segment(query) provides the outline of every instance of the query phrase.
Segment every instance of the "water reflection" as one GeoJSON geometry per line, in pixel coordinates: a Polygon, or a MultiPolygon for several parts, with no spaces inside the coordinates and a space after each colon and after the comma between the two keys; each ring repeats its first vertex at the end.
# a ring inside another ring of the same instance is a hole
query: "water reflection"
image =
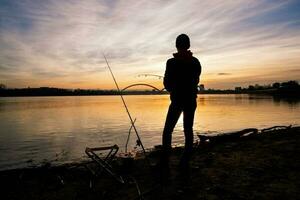
{"type": "MultiPolygon", "coordinates": [[[[19,167],[41,162],[45,159],[52,160],[56,159],[58,154],[60,163],[83,159],[85,146],[93,146],[117,144],[122,148],[124,147],[130,123],[121,102],[118,96],[83,96],[81,97],[34,97],[0,98],[0,169],[19,167]]],[[[244,95],[200,95],[198,99],[198,107],[196,111],[194,128],[196,132],[221,131],[229,131],[252,127],[261,128],[276,125],[300,124],[299,113],[300,109],[299,101],[290,101],[274,99],[270,96],[244,95]]],[[[145,146],[149,148],[161,142],[161,135],[169,103],[169,97],[165,95],[141,96],[124,96],[133,117],[137,118],[136,126],[140,133],[145,146]]],[[[181,118],[177,125],[173,137],[173,144],[183,143],[182,120],[181,118]]],[[[136,144],[133,136],[129,144],[131,148],[136,144]]]]}
{"type": "Polygon", "coordinates": [[[299,106],[300,100],[300,98],[288,98],[277,96],[273,96],[273,99],[274,103],[280,104],[281,103],[287,104],[291,107],[295,107],[299,106]]]}

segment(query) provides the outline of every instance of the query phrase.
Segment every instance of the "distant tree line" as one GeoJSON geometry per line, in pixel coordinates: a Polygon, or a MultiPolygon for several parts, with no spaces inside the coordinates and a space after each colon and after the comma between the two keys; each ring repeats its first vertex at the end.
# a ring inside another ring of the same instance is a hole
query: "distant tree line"
{"type": "Polygon", "coordinates": [[[250,90],[257,90],[274,89],[298,89],[300,86],[298,82],[296,81],[288,81],[286,82],[281,82],[283,83],[276,82],[272,84],[268,85],[264,85],[262,86],[257,84],[255,85],[249,85],[247,89],[250,90]]]}
{"type": "MultiPolygon", "coordinates": [[[[300,97],[300,84],[296,81],[281,82],[283,83],[276,82],[272,84],[266,85],[261,85],[257,84],[248,86],[244,88],[236,86],[234,90],[226,89],[228,90],[212,89],[205,89],[203,84],[199,86],[199,93],[204,94],[239,94],[243,93],[266,94],[282,96],[295,96],[300,97]]],[[[7,88],[4,84],[0,84],[0,96],[67,96],[102,95],[117,95],[120,93],[116,90],[107,90],[85,89],[67,89],[47,87],[33,88],[17,88],[13,89],[11,88],[7,88]]],[[[153,90],[127,90],[122,92],[122,94],[127,95],[143,95],[164,94],[168,93],[165,91],[160,92],[153,90]]]]}
{"type": "Polygon", "coordinates": [[[272,84],[266,85],[261,85],[257,84],[253,85],[249,85],[248,87],[237,87],[236,86],[234,90],[228,89],[224,90],[218,89],[208,89],[200,91],[200,93],[207,94],[265,94],[276,95],[281,96],[279,95],[286,96],[295,96],[299,97],[300,95],[300,87],[299,82],[291,80],[293,81],[281,82],[283,83],[276,82],[272,84]]]}
{"type": "MultiPolygon", "coordinates": [[[[3,84],[0,88],[0,96],[78,96],[99,95],[116,95],[121,94],[116,90],[106,90],[86,89],[70,89],[54,88],[50,87],[30,88],[31,87],[25,88],[16,88],[12,89],[6,88],[3,84]]],[[[160,94],[163,92],[159,92],[150,90],[138,91],[140,90],[130,90],[122,92],[123,95],[139,95],[156,94],[160,94]]]]}
{"type": "Polygon", "coordinates": [[[0,90],[2,90],[6,89],[6,85],[0,83],[0,90]]]}
{"type": "Polygon", "coordinates": [[[268,93],[274,95],[286,95],[299,96],[300,94],[300,86],[298,82],[296,81],[288,81],[286,82],[281,82],[283,83],[276,82],[272,84],[268,85],[261,85],[257,84],[253,85],[250,85],[246,88],[241,88],[237,87],[236,86],[235,91],[239,92],[239,91],[243,92],[252,93],[268,93]]]}

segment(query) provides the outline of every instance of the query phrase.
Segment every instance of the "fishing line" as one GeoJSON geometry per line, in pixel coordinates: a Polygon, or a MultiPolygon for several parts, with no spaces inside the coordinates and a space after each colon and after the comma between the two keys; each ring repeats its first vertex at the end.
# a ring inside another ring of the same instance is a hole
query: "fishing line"
{"type": "Polygon", "coordinates": [[[136,83],[138,84],[133,84],[126,87],[121,90],[122,91],[124,91],[132,87],[139,86],[144,86],[149,87],[155,90],[156,91],[161,92],[166,88],[161,89],[161,90],[154,86],[149,84],[141,83],[136,83]]]}
{"type": "MultiPolygon", "coordinates": [[[[127,153],[127,150],[129,141],[132,128],[132,125],[131,125],[129,130],[128,133],[128,134],[125,146],[125,153],[127,153]]],[[[134,120],[134,124],[136,121],[136,117],[134,120]]]]}

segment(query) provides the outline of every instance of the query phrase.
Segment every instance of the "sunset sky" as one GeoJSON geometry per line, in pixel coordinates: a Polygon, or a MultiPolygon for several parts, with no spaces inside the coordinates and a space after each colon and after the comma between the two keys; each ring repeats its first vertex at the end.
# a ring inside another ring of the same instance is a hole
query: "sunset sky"
{"type": "Polygon", "coordinates": [[[232,88],[256,83],[265,84],[277,81],[294,80],[300,80],[300,0],[294,0],[147,0],[0,0],[0,82],[11,88],[18,87],[39,87],[44,86],[70,88],[86,88],[111,89],[115,88],[101,52],[106,54],[117,79],[122,87],[135,83],[147,83],[162,88],[162,81],[154,77],[142,77],[138,74],[150,74],[163,75],[166,61],[176,51],[175,44],[175,39],[178,34],[185,33],[191,37],[191,50],[201,63],[202,67],[201,83],[205,84],[205,88],[232,88]]]}

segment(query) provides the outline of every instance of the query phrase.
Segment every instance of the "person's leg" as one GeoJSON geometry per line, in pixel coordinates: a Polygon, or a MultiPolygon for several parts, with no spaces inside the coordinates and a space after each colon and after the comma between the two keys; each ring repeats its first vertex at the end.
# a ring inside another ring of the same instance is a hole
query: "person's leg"
{"type": "Polygon", "coordinates": [[[191,101],[186,104],[183,110],[183,121],[184,125],[185,143],[185,147],[184,152],[181,159],[181,164],[183,165],[187,165],[190,159],[192,153],[193,143],[193,130],[194,116],[196,108],[196,99],[195,101],[191,101]]]}
{"type": "Polygon", "coordinates": [[[157,166],[159,167],[159,177],[162,184],[167,184],[170,173],[169,164],[169,159],[171,147],[172,135],[173,130],[179,118],[182,111],[182,108],[174,103],[175,102],[172,102],[169,107],[169,108],[166,119],[165,126],[163,131],[162,144],[163,145],[162,149],[162,153],[160,159],[160,160],[157,166]]]}
{"type": "Polygon", "coordinates": [[[164,156],[168,157],[169,152],[171,148],[172,134],[174,128],[179,118],[182,111],[182,110],[181,106],[173,102],[172,102],[169,107],[168,113],[166,119],[166,120],[163,132],[162,142],[163,148],[163,152],[164,156]]]}

